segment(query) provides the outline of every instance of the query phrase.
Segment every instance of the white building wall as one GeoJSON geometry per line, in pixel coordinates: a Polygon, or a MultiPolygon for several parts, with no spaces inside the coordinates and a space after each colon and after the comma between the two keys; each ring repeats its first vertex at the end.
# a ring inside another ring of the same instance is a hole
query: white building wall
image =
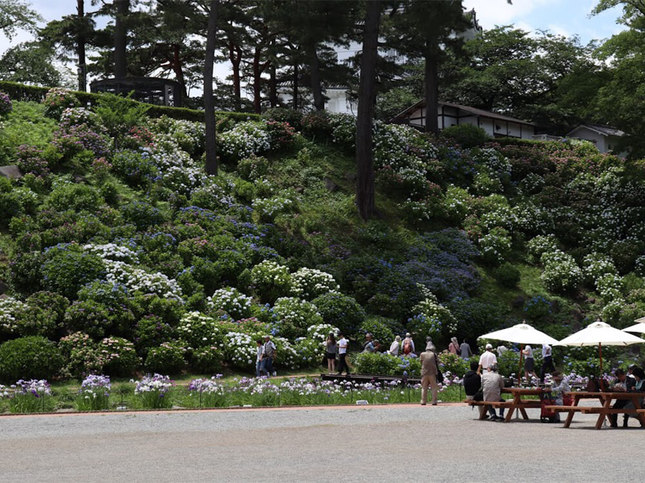
{"type": "Polygon", "coordinates": [[[602,153],[606,153],[608,150],[606,142],[606,137],[595,131],[582,127],[580,127],[571,132],[568,137],[576,138],[586,140],[592,142],[598,149],[602,153]]]}

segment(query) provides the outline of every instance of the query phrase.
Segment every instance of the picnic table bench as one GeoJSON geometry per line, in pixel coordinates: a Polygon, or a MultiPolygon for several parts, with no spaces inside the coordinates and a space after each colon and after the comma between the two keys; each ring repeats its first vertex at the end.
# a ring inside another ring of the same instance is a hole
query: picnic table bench
{"type": "Polygon", "coordinates": [[[508,409],[504,419],[505,422],[510,422],[515,411],[518,410],[524,419],[529,419],[526,409],[533,408],[541,408],[541,403],[540,399],[532,399],[527,397],[542,395],[543,388],[527,388],[507,387],[502,390],[502,393],[510,393],[514,398],[503,401],[478,401],[468,400],[465,402],[472,406],[478,406],[480,411],[479,419],[486,419],[486,412],[487,406],[508,409]]]}
{"type": "Polygon", "coordinates": [[[645,426],[645,408],[640,408],[640,399],[644,394],[636,392],[599,392],[577,391],[565,393],[565,395],[570,396],[573,401],[571,406],[562,405],[548,405],[547,409],[560,412],[569,412],[564,425],[565,429],[569,427],[576,412],[587,414],[598,414],[598,418],[596,422],[595,429],[601,429],[606,417],[613,414],[632,414],[635,412],[642,426],[645,426]],[[616,400],[626,400],[634,403],[634,408],[612,408],[612,401],[616,400]],[[602,406],[578,406],[581,399],[598,399],[602,406]]]}

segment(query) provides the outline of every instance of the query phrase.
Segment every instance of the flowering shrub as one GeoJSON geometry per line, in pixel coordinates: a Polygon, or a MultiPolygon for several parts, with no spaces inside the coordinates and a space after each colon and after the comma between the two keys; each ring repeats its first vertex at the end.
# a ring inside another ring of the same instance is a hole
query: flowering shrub
{"type": "Polygon", "coordinates": [[[292,281],[289,269],[285,266],[283,266],[272,260],[265,260],[251,268],[250,281],[255,293],[260,297],[263,302],[272,302],[279,297],[288,294],[291,288],[292,281]]]}
{"type": "Polygon", "coordinates": [[[299,269],[291,275],[292,282],[291,293],[295,296],[307,300],[311,300],[323,294],[339,290],[339,287],[334,278],[331,274],[315,269],[303,267],[299,269]]]}
{"type": "Polygon", "coordinates": [[[438,354],[439,369],[443,372],[445,377],[446,373],[456,374],[461,377],[470,369],[468,361],[455,354],[445,351],[438,354]]]}
{"type": "Polygon", "coordinates": [[[161,273],[157,272],[150,273],[127,263],[119,261],[105,260],[106,274],[106,280],[116,285],[121,285],[126,287],[128,291],[132,293],[151,294],[156,294],[162,297],[174,299],[178,301],[182,301],[182,292],[176,280],[172,279],[161,273]]]}
{"type": "Polygon", "coordinates": [[[139,360],[133,343],[123,338],[111,336],[105,338],[98,344],[97,351],[103,371],[111,375],[118,376],[129,376],[139,364],[139,360]]]}
{"type": "Polygon", "coordinates": [[[375,352],[375,353],[364,352],[359,354],[354,358],[353,363],[355,367],[355,372],[359,374],[381,375],[400,376],[405,374],[409,377],[420,377],[420,361],[416,358],[408,358],[401,356],[393,356],[388,354],[375,352]]]}
{"type": "MultiPolygon", "coordinates": [[[[112,147],[112,140],[107,135],[104,129],[91,127],[85,124],[62,127],[55,132],[52,141],[53,146],[57,149],[58,153],[66,160],[70,159],[84,150],[90,151],[94,157],[104,157],[110,154],[112,147]]],[[[81,167],[87,168],[89,165],[81,167]]]]}
{"type": "Polygon", "coordinates": [[[551,304],[548,299],[541,295],[537,295],[532,297],[525,302],[523,309],[525,316],[531,320],[536,320],[548,315],[550,315],[552,311],[551,304]]]}
{"type": "Polygon", "coordinates": [[[338,328],[330,324],[323,323],[319,324],[312,325],[307,328],[306,337],[308,339],[316,341],[322,345],[330,333],[334,333],[336,337],[340,332],[338,328]]]}
{"type": "Polygon", "coordinates": [[[212,373],[221,370],[223,356],[223,352],[220,347],[212,345],[213,346],[206,346],[197,348],[193,348],[190,352],[190,364],[192,369],[201,373],[212,373]]]}
{"type": "Polygon", "coordinates": [[[168,408],[172,407],[172,401],[170,391],[174,385],[168,376],[157,374],[152,375],[154,376],[147,375],[137,382],[135,387],[134,394],[140,396],[140,401],[143,408],[152,409],[168,408]]]}
{"type": "Polygon", "coordinates": [[[596,289],[605,300],[612,300],[617,294],[620,299],[621,295],[624,290],[624,282],[623,278],[616,274],[610,273],[606,273],[598,278],[596,281],[596,289]]]}
{"type": "Polygon", "coordinates": [[[541,277],[548,289],[554,292],[565,292],[576,289],[582,280],[582,271],[571,256],[561,251],[557,250],[556,251],[543,253],[540,260],[544,266],[544,270],[541,277]]]}
{"type": "MultiPolygon", "coordinates": [[[[203,123],[184,120],[173,119],[167,116],[163,116],[149,121],[150,133],[145,133],[140,126],[137,131],[130,131],[139,138],[146,141],[151,138],[154,134],[162,135],[176,145],[182,150],[197,158],[204,150],[205,136],[203,127],[203,123]]],[[[151,144],[150,140],[146,143],[151,144]]]]}
{"type": "Polygon", "coordinates": [[[47,380],[43,379],[38,380],[34,379],[26,380],[20,379],[15,384],[16,388],[13,397],[10,401],[10,411],[13,413],[20,413],[43,412],[47,410],[46,400],[46,396],[51,396],[51,389],[47,380]]]}
{"type": "Polygon", "coordinates": [[[554,252],[558,250],[558,245],[557,240],[554,235],[538,235],[527,242],[527,249],[529,256],[529,261],[534,263],[539,262],[543,254],[549,252],[554,252]]]}
{"type": "Polygon", "coordinates": [[[258,198],[253,200],[252,205],[253,209],[258,213],[260,220],[267,222],[273,221],[278,214],[289,213],[293,211],[295,207],[295,204],[293,200],[284,196],[276,196],[269,198],[258,198]]]}
{"type": "Polygon", "coordinates": [[[16,163],[23,174],[33,173],[36,176],[46,176],[50,174],[50,169],[49,162],[46,158],[42,148],[26,145],[19,145],[16,151],[16,163]]]}
{"type": "Polygon", "coordinates": [[[265,157],[259,156],[250,156],[239,161],[237,166],[239,175],[244,179],[250,181],[256,181],[261,179],[268,173],[269,162],[265,157]]]}
{"type": "Polygon", "coordinates": [[[325,348],[324,343],[322,343],[320,339],[301,339],[297,340],[293,346],[293,350],[295,351],[295,359],[293,363],[295,367],[306,368],[317,366],[320,362],[325,354],[325,348]]]}
{"type": "Polygon", "coordinates": [[[179,338],[186,341],[192,349],[207,346],[217,346],[223,344],[224,335],[220,326],[216,320],[196,311],[185,313],[181,319],[176,331],[179,338]]]}
{"type": "Polygon", "coordinates": [[[336,292],[329,292],[319,296],[312,301],[325,323],[337,328],[346,335],[354,334],[366,316],[365,310],[355,299],[347,295],[336,292]]]}
{"type": "Polygon", "coordinates": [[[76,332],[60,339],[59,344],[59,348],[65,359],[65,364],[61,373],[67,377],[78,377],[87,374],[100,371],[102,368],[102,363],[99,356],[96,343],[91,339],[89,335],[81,332],[76,332]]]}
{"type": "Polygon", "coordinates": [[[16,316],[18,313],[26,308],[26,304],[15,298],[11,297],[0,298],[0,330],[5,333],[12,334],[17,330],[16,320],[16,316]]]}
{"type": "Polygon", "coordinates": [[[480,249],[485,260],[490,263],[499,264],[503,261],[510,251],[512,244],[511,236],[507,230],[501,227],[493,227],[488,233],[484,235],[478,240],[480,249]]]}
{"type": "Polygon", "coordinates": [[[110,377],[103,375],[97,375],[91,374],[85,378],[82,382],[76,402],[76,406],[79,411],[101,410],[105,410],[109,409],[109,399],[111,386],[110,377]]]}
{"type": "Polygon", "coordinates": [[[225,335],[224,342],[224,352],[227,361],[235,367],[248,371],[255,370],[257,349],[257,345],[253,337],[248,334],[237,332],[229,332],[225,335]]]}
{"type": "Polygon", "coordinates": [[[355,149],[356,125],[356,117],[348,114],[332,113],[329,116],[329,123],[331,130],[332,142],[352,151],[355,149]]]}
{"type": "Polygon", "coordinates": [[[112,170],[115,174],[126,182],[129,186],[137,188],[144,188],[148,186],[159,178],[159,170],[153,160],[150,156],[144,156],[143,153],[129,150],[121,150],[114,153],[112,160],[112,170]]]}
{"type": "Polygon", "coordinates": [[[0,117],[5,116],[12,111],[13,108],[11,99],[10,99],[9,95],[4,92],[0,91],[0,117]]]}
{"type": "Polygon", "coordinates": [[[221,311],[229,315],[232,319],[237,320],[250,317],[251,313],[252,298],[243,294],[238,290],[232,287],[227,287],[215,291],[213,295],[207,299],[207,303],[212,311],[221,311]]]}
{"type": "Polygon", "coordinates": [[[74,107],[78,107],[80,103],[74,94],[70,91],[66,89],[58,87],[54,87],[48,91],[43,102],[45,106],[45,115],[58,120],[65,109],[74,107]]]}
{"type": "Polygon", "coordinates": [[[272,150],[278,150],[290,146],[293,142],[297,133],[293,127],[288,122],[284,122],[273,120],[266,120],[266,129],[269,135],[269,142],[272,150]]]}
{"type": "Polygon", "coordinates": [[[443,212],[448,219],[459,223],[463,221],[467,215],[469,202],[471,197],[467,190],[453,185],[449,185],[446,190],[443,203],[443,212]]]}
{"type": "Polygon", "coordinates": [[[609,274],[616,274],[617,272],[616,268],[611,258],[605,254],[595,253],[591,253],[591,254],[584,256],[582,270],[585,277],[592,284],[597,285],[597,281],[604,275],[609,274]]]}
{"type": "Polygon", "coordinates": [[[230,130],[219,135],[218,140],[218,146],[220,154],[225,160],[236,161],[246,158],[252,155],[257,155],[269,150],[271,147],[271,137],[264,122],[245,121],[237,124],[230,130]]]}
{"type": "Polygon", "coordinates": [[[172,342],[163,342],[157,347],[150,348],[144,363],[144,367],[148,370],[155,372],[164,372],[170,374],[177,374],[186,367],[185,355],[187,351],[184,345],[181,341],[176,341],[172,342]]]}
{"type": "Polygon", "coordinates": [[[280,335],[284,337],[293,338],[304,335],[308,326],[323,323],[323,320],[315,305],[304,300],[293,297],[283,297],[276,300],[273,310],[278,320],[278,328],[280,335]]]}
{"type": "Polygon", "coordinates": [[[360,329],[360,334],[372,333],[373,339],[379,341],[383,346],[381,350],[389,349],[390,343],[393,341],[396,334],[392,329],[393,321],[384,317],[374,316],[370,316],[362,322],[360,329]]]}
{"type": "Polygon", "coordinates": [[[454,333],[457,329],[457,321],[448,308],[438,303],[437,298],[431,292],[425,291],[425,298],[412,309],[413,317],[408,320],[407,328],[412,332],[415,337],[415,342],[419,341],[421,346],[424,341],[426,336],[430,336],[435,340],[442,336],[447,336],[454,333]]]}

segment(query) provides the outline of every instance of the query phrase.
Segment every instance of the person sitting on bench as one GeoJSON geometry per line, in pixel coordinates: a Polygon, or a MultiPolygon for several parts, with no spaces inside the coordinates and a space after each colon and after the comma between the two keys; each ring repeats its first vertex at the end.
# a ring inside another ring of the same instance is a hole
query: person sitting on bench
{"type": "MultiPolygon", "coordinates": [[[[489,366],[487,371],[482,374],[481,379],[484,401],[504,401],[501,397],[501,391],[504,387],[504,380],[497,372],[497,364],[493,364],[489,366]]],[[[504,408],[500,407],[500,416],[497,416],[494,407],[488,406],[489,415],[492,421],[500,421],[504,420],[504,408]]]]}

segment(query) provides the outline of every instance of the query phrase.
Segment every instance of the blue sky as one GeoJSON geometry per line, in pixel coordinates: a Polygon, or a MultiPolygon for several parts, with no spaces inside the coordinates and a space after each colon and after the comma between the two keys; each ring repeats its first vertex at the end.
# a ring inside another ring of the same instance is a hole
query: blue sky
{"type": "MultiPolygon", "coordinates": [[[[590,18],[589,14],[597,0],[513,0],[513,5],[508,5],[506,0],[464,0],[464,4],[469,8],[475,8],[481,25],[485,28],[491,28],[497,25],[506,25],[513,24],[518,28],[530,31],[541,30],[549,30],[554,33],[570,36],[577,34],[584,44],[594,39],[604,39],[621,30],[622,26],[616,23],[621,9],[615,9],[590,18]]],[[[31,5],[47,20],[52,20],[75,12],[76,0],[31,0],[31,5]]],[[[11,45],[32,38],[28,33],[22,33],[11,42],[0,34],[0,53],[11,45]]],[[[86,10],[94,9],[88,0],[86,10]]]]}

